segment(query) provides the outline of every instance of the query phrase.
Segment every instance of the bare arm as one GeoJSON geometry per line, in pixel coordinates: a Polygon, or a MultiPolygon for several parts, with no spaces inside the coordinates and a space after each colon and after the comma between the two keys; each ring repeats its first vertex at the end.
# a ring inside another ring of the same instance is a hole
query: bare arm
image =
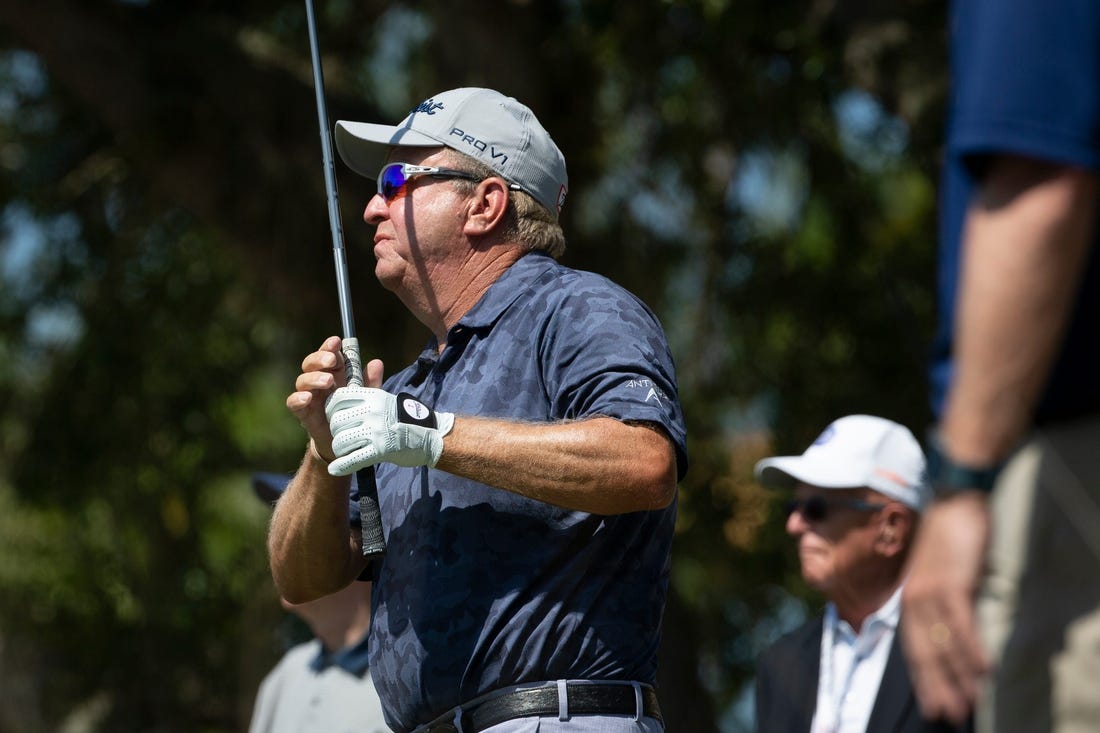
{"type": "Polygon", "coordinates": [[[644,424],[632,424],[605,417],[551,424],[525,423],[462,416],[457,418],[453,429],[444,440],[444,450],[436,468],[489,485],[569,509],[607,515],[663,508],[671,502],[676,488],[676,457],[670,440],[661,429],[644,424]]]}
{"type": "Polygon", "coordinates": [[[360,533],[351,530],[348,503],[350,477],[330,477],[323,462],[307,452],[301,467],[276,505],[269,530],[268,548],[273,578],[281,596],[292,603],[302,603],[333,593],[345,587],[359,576],[367,563],[362,554],[360,533]]]}
{"type": "MultiPolygon", "coordinates": [[[[344,382],[339,337],[329,337],[318,350],[305,358],[293,393],[287,397],[287,406],[310,435],[312,446],[307,452],[297,473],[275,507],[268,535],[268,551],[273,579],[282,597],[292,603],[303,603],[340,590],[357,578],[366,565],[361,549],[361,536],[351,528],[348,505],[351,478],[330,476],[325,463],[332,458],[330,433],[324,411],[325,397],[344,382]]],[[[382,382],[382,362],[373,360],[366,365],[366,381],[374,387],[382,382]]]]}
{"type": "Polygon", "coordinates": [[[1089,172],[1020,158],[1003,157],[995,163],[968,214],[964,234],[964,258],[957,313],[956,372],[941,426],[943,442],[952,458],[968,465],[988,465],[1005,458],[1026,430],[1061,343],[1089,249],[1096,213],[1097,177],[1089,172]]]}

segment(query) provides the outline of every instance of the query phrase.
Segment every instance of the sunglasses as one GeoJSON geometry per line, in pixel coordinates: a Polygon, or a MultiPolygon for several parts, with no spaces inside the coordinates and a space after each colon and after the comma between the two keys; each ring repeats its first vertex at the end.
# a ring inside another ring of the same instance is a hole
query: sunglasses
{"type": "Polygon", "coordinates": [[[384,166],[377,177],[378,192],[387,204],[405,194],[405,187],[412,178],[419,176],[428,176],[440,179],[457,178],[480,181],[479,177],[467,172],[445,168],[426,166],[421,166],[405,163],[394,163],[384,166]]]}
{"type": "Polygon", "coordinates": [[[785,510],[787,518],[797,510],[808,521],[819,522],[824,521],[831,513],[837,509],[845,508],[857,511],[872,512],[885,508],[886,504],[868,502],[858,499],[826,498],[818,494],[804,499],[792,499],[785,503],[785,510]]]}

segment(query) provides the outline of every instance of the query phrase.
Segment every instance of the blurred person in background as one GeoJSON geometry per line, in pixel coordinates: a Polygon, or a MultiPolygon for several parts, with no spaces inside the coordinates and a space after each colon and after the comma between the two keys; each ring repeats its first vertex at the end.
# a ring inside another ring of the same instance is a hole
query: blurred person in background
{"type": "Polygon", "coordinates": [[[978,730],[1000,733],[1100,731],[1100,337],[1100,259],[1096,251],[1100,156],[1100,4],[1092,0],[968,0],[951,5],[951,94],[941,198],[938,331],[930,377],[937,424],[926,446],[933,500],[922,522],[904,595],[904,636],[917,697],[926,712],[959,720],[976,706],[978,730]]]}
{"type": "MultiPolygon", "coordinates": [[[[290,648],[262,681],[257,695],[248,733],[389,733],[368,665],[367,642],[371,613],[371,584],[357,581],[335,593],[301,604],[292,604],[281,598],[282,607],[302,620],[314,635],[313,639],[290,648]]],[[[252,476],[253,489],[260,498],[269,503],[275,502],[285,489],[291,476],[263,473],[252,476]]],[[[353,522],[358,516],[351,508],[353,522]]]]}
{"type": "Polygon", "coordinates": [[[765,487],[794,492],[788,507],[786,530],[797,542],[802,576],[809,586],[822,593],[827,600],[825,611],[765,649],[758,662],[756,685],[756,723],[759,733],[921,733],[956,731],[955,727],[923,720],[915,700],[897,634],[900,623],[900,599],[907,559],[927,493],[923,483],[924,457],[918,442],[906,427],[881,417],[853,415],[833,421],[802,455],[767,458],[756,463],[756,479],[765,487]]]}

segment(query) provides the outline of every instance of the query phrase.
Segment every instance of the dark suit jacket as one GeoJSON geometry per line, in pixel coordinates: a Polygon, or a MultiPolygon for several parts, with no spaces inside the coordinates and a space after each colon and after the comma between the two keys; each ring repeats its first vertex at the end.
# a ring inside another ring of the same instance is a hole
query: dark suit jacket
{"type": "MultiPolygon", "coordinates": [[[[816,706],[823,622],[823,613],[780,639],[762,653],[757,665],[756,690],[756,729],[758,733],[809,733],[816,706]]],[[[965,733],[972,730],[972,724],[959,728],[943,723],[928,722],[921,718],[912,689],[907,667],[900,647],[900,632],[895,635],[866,731],[870,733],[965,733]]]]}

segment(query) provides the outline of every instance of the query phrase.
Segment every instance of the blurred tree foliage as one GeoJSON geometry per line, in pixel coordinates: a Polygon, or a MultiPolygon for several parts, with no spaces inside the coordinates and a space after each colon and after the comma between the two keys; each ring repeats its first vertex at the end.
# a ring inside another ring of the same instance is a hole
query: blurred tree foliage
{"type": "MultiPolygon", "coordinates": [[[[0,3],[0,543],[0,731],[243,731],[259,677],[279,654],[279,615],[262,545],[268,510],[250,495],[250,471],[295,469],[304,435],[282,406],[302,355],[339,327],[303,6],[301,2],[37,1],[0,3]]],[[[765,453],[799,451],[834,416],[857,412],[881,413],[921,430],[925,422],[924,353],[931,320],[935,179],[945,85],[945,3],[926,0],[779,3],[719,0],[429,0],[417,3],[317,0],[331,119],[397,120],[431,93],[462,85],[495,86],[532,106],[567,155],[572,185],[564,215],[571,265],[606,273],[650,302],[666,324],[677,360],[694,464],[681,490],[679,531],[662,654],[662,699],[672,731],[740,730],[752,719],[744,704],[756,652],[818,602],[801,584],[775,500],[752,483],[752,464],[765,453]]],[[[373,185],[338,166],[354,301],[364,349],[396,367],[415,355],[426,333],[372,280],[368,236],[358,218],[373,185]]]]}

